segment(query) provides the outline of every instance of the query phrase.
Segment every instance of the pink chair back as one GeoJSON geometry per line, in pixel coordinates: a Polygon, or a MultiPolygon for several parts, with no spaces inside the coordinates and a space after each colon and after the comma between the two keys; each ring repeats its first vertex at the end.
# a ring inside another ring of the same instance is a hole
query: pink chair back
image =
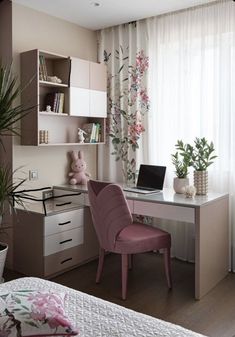
{"type": "Polygon", "coordinates": [[[133,221],[128,205],[122,190],[119,185],[89,180],[87,185],[91,211],[95,228],[99,241],[101,247],[111,252],[114,249],[117,236],[121,230],[132,223],[133,221]]]}

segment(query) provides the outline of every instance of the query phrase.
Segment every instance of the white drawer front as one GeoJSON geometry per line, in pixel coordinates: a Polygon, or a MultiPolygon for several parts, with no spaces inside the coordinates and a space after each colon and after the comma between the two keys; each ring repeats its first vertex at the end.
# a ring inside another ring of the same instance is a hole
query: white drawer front
{"type": "Polygon", "coordinates": [[[164,219],[179,221],[193,223],[195,223],[195,213],[194,208],[169,205],[139,201],[134,200],[134,214],[138,214],[156,217],[164,219]]]}
{"type": "Polygon", "coordinates": [[[65,231],[60,233],[45,237],[44,246],[44,256],[47,256],[64,250],[79,245],[83,244],[84,238],[84,233],[83,226],[79,228],[74,229],[67,231],[65,231]]]}
{"type": "Polygon", "coordinates": [[[73,229],[73,228],[82,227],[84,224],[84,208],[81,208],[76,210],[55,214],[56,215],[46,216],[44,219],[44,236],[46,236],[54,234],[73,229]]]}

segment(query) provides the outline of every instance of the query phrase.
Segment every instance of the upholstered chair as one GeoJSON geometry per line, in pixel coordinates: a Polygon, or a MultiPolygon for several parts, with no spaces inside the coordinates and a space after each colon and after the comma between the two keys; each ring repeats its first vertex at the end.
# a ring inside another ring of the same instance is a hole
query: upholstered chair
{"type": "Polygon", "coordinates": [[[88,183],[88,192],[92,216],[100,247],[99,260],[96,278],[96,282],[99,283],[103,267],[104,258],[105,252],[111,252],[121,254],[122,266],[122,298],[126,300],[127,291],[128,263],[131,259],[132,254],[141,253],[162,249],[164,254],[165,270],[168,287],[172,288],[171,269],[170,258],[171,238],[170,234],[157,228],[147,225],[134,222],[127,203],[125,196],[121,187],[115,184],[91,180],[88,183]]]}

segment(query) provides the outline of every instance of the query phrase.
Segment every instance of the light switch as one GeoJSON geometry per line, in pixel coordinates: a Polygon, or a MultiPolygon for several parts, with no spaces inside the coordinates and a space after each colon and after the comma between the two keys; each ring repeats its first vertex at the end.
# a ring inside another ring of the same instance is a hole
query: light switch
{"type": "Polygon", "coordinates": [[[38,171],[36,170],[29,170],[29,180],[38,180],[38,171]]]}

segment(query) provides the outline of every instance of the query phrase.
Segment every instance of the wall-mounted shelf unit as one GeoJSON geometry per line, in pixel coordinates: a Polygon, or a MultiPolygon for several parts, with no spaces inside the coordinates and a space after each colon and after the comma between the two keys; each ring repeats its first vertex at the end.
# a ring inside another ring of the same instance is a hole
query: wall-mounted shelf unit
{"type": "Polygon", "coordinates": [[[104,65],[92,62],[51,53],[35,49],[21,54],[21,82],[24,89],[22,93],[22,105],[26,107],[31,107],[30,113],[21,120],[21,145],[47,146],[57,145],[84,145],[78,142],[78,129],[88,124],[95,124],[97,127],[96,137],[91,141],[91,137],[86,137],[86,144],[100,144],[105,142],[105,119],[107,115],[106,108],[107,104],[106,95],[106,69],[104,65]],[[44,143],[39,135],[42,130],[48,131],[48,144],[44,143]],[[60,83],[56,82],[59,78],[60,83]],[[81,94],[85,91],[85,95],[81,94]]]}

